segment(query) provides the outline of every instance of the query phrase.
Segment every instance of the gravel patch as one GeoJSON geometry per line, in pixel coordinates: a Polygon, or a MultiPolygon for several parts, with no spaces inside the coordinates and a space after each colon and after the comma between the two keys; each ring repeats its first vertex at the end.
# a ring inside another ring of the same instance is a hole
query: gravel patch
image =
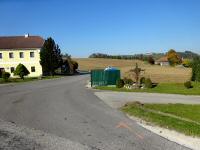
{"type": "Polygon", "coordinates": [[[42,132],[42,131],[31,129],[24,127],[20,127],[12,123],[6,122],[2,120],[0,120],[0,150],[69,150],[89,150],[90,148],[81,144],[53,135],[42,132]]]}

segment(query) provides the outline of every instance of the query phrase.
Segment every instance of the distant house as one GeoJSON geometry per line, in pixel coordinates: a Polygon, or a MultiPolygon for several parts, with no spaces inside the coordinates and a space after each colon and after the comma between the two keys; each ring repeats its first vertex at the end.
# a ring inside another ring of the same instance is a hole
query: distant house
{"type": "Polygon", "coordinates": [[[11,76],[13,76],[13,72],[16,68],[19,63],[20,63],[26,66],[30,73],[29,76],[32,77],[37,77],[42,75],[42,68],[40,64],[40,51],[44,43],[44,39],[42,37],[38,36],[29,36],[28,34],[24,36],[14,36],[4,37],[0,37],[0,76],[3,70],[4,71],[11,73],[11,76]]]}
{"type": "Polygon", "coordinates": [[[165,57],[161,57],[160,59],[156,60],[155,64],[162,66],[169,66],[170,64],[168,59],[167,56],[163,56],[165,57]]]}

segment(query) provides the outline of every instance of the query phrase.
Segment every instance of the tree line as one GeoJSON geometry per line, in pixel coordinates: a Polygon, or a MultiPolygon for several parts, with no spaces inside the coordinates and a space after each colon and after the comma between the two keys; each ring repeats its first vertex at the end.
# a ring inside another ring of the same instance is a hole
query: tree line
{"type": "MultiPolygon", "coordinates": [[[[89,58],[103,58],[118,59],[126,59],[130,60],[135,59],[140,60],[147,61],[150,55],[154,60],[155,58],[155,60],[160,58],[166,56],[168,52],[166,53],[156,53],[146,54],[142,54],[126,55],[111,55],[100,53],[94,53],[89,56],[89,58]]],[[[200,55],[191,51],[186,51],[184,52],[176,52],[180,58],[189,59],[193,59],[199,56],[200,55]]]]}
{"type": "Polygon", "coordinates": [[[140,54],[130,55],[111,55],[100,53],[94,53],[90,55],[89,58],[102,58],[117,59],[126,59],[130,60],[134,59],[143,60],[147,60],[148,56],[144,54],[140,54]]]}

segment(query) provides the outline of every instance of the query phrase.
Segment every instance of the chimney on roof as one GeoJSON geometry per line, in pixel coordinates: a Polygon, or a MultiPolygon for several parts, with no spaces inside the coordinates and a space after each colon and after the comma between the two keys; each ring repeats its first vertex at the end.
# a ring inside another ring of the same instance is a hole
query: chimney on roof
{"type": "Polygon", "coordinates": [[[29,36],[29,34],[25,34],[25,38],[28,38],[29,36]]]}

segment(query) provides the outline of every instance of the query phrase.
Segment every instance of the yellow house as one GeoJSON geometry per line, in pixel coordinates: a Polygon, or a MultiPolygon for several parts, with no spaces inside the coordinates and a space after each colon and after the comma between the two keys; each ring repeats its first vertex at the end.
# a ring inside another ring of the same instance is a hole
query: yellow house
{"type": "Polygon", "coordinates": [[[30,72],[29,77],[38,77],[42,75],[42,68],[40,64],[40,51],[44,43],[44,39],[42,37],[36,36],[32,36],[26,35],[24,36],[16,36],[4,37],[0,37],[0,75],[1,75],[3,70],[4,71],[11,73],[11,77],[14,77],[13,72],[19,63],[20,63],[26,66],[26,67],[29,71],[30,72]]]}

